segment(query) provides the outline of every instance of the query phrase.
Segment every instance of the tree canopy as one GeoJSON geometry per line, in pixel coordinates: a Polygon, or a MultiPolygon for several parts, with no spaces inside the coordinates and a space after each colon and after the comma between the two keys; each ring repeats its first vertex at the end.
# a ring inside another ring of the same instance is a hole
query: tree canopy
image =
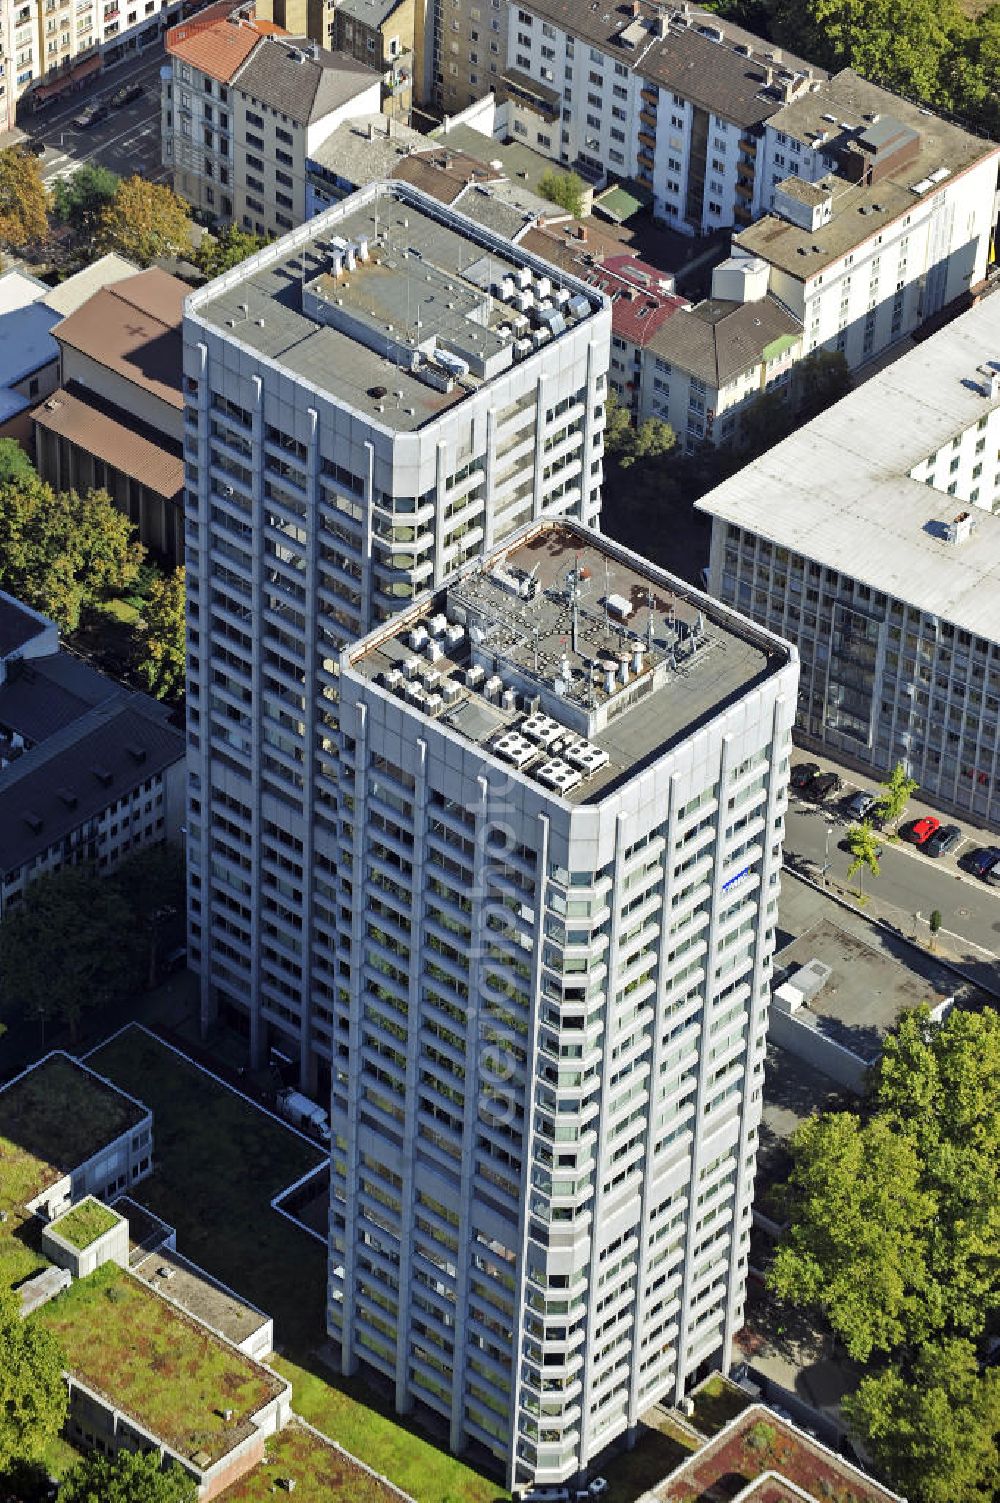
{"type": "Polygon", "coordinates": [[[104,207],[113,201],[121,180],[117,174],[99,164],[85,164],[67,178],[58,180],[53,190],[54,209],[60,220],[85,233],[96,231],[104,207]]]}
{"type": "Polygon", "coordinates": [[[1000,1371],[991,1368],[980,1374],[974,1345],[967,1340],[951,1339],[920,1348],[908,1368],[895,1363],[863,1378],[856,1392],[844,1400],[845,1417],[865,1439],[866,1447],[889,1482],[916,1503],[994,1503],[1000,1492],[1000,1453],[996,1441],[1000,1430],[1000,1371]]]}
{"type": "Polygon", "coordinates": [[[15,250],[44,238],[48,229],[48,194],[42,178],[40,163],[36,157],[20,147],[0,149],[0,243],[15,250]]]}
{"type": "Polygon", "coordinates": [[[176,700],[183,694],[185,677],[185,575],[182,567],[167,575],[157,575],[151,583],[137,632],[136,651],[136,673],[145,688],[158,699],[176,700]]]}
{"type": "Polygon", "coordinates": [[[121,1451],[113,1459],[92,1452],[69,1471],[60,1488],[59,1503],[195,1503],[198,1489],[194,1481],[173,1462],[164,1470],[156,1452],[140,1453],[121,1451]]]}
{"type": "Polygon", "coordinates": [[[543,174],[538,183],[538,192],[544,197],[576,218],[582,217],[585,186],[583,180],[573,171],[550,169],[543,174]]]}
{"type": "Polygon", "coordinates": [[[38,480],[37,472],[28,456],[16,439],[10,438],[0,438],[0,484],[32,483],[38,480]]]}
{"type": "Polygon", "coordinates": [[[880,818],[888,823],[896,823],[902,816],[910,798],[919,786],[916,780],[908,775],[903,763],[897,763],[881,785],[876,807],[880,818]]]}
{"type": "Polygon", "coordinates": [[[0,481],[0,586],[56,621],[63,630],[71,631],[78,627],[82,606],[126,589],[135,579],[145,550],[134,539],[134,527],[103,490],[87,492],[82,498],[75,492],[59,492],[33,475],[0,481]]]}
{"type": "Polygon", "coordinates": [[[117,1001],[141,983],[145,938],[136,929],[130,907],[115,884],[97,876],[89,867],[74,866],[31,882],[20,903],[0,921],[0,1000],[10,1012],[45,1025],[49,1021],[67,1025],[74,1040],[83,1013],[117,1001]]]}
{"type": "Polygon", "coordinates": [[[268,243],[267,239],[248,232],[233,224],[217,233],[204,236],[194,258],[200,270],[208,277],[215,278],[255,254],[268,243]]]}
{"type": "Polygon", "coordinates": [[[885,1042],[883,1056],[871,1082],[866,1119],[845,1112],[809,1119],[792,1140],[793,1171],[780,1196],[791,1223],[777,1250],[769,1280],[774,1291],[789,1302],[822,1311],[851,1355],[864,1362],[874,1353],[911,1352],[930,1340],[977,1339],[1000,1306],[997,1272],[1000,1220],[1000,1015],[993,1008],[975,1012],[954,1009],[939,1023],[924,1006],[907,1014],[885,1042]]]}
{"type": "Polygon", "coordinates": [[[876,878],[880,873],[878,840],[869,822],[864,822],[852,826],[848,829],[846,838],[851,858],[847,873],[848,880],[858,874],[860,894],[862,888],[862,879],[865,868],[876,878]]]}
{"type": "Polygon", "coordinates": [[[57,1341],[47,1329],[36,1323],[22,1321],[18,1294],[0,1284],[0,1472],[5,1472],[13,1462],[29,1461],[39,1456],[46,1446],[61,1430],[67,1410],[67,1390],[62,1374],[62,1358],[57,1341]]]}
{"type": "Polygon", "coordinates": [[[169,187],[151,182],[138,175],[120,181],[113,197],[100,212],[97,233],[98,248],[103,252],[114,251],[146,267],[158,257],[191,256],[190,219],[187,206],[169,187]]]}

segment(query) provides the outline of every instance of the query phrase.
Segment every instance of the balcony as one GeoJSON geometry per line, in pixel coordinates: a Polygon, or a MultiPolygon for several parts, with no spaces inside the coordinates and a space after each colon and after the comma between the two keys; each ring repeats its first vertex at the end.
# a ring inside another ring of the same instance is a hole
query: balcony
{"type": "Polygon", "coordinates": [[[640,92],[641,101],[645,104],[651,105],[655,107],[658,103],[659,95],[659,91],[656,87],[644,86],[640,92]]]}
{"type": "Polygon", "coordinates": [[[648,131],[640,129],[638,136],[641,146],[646,147],[651,152],[655,151],[656,141],[655,134],[648,131]]]}
{"type": "Polygon", "coordinates": [[[645,109],[640,110],[640,121],[655,135],[657,120],[655,110],[645,109]]]}

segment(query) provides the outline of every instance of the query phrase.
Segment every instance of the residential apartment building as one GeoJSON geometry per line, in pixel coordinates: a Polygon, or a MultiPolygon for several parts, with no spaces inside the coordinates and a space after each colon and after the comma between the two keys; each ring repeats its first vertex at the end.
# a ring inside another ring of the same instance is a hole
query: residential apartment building
{"type": "Polygon", "coordinates": [[[803,323],[805,352],[820,347],[842,351],[852,369],[870,361],[939,311],[967,295],[985,279],[997,217],[997,188],[1000,145],[968,133],[844,70],[815,90],[801,96],[767,121],[760,150],[762,219],[733,237],[733,254],[766,260],[770,267],[770,289],[803,323]]]}
{"type": "Polygon", "coordinates": [[[593,531],[559,521],[539,520],[341,655],[337,960],[343,982],[335,1004],[329,1329],[348,1373],[362,1362],[393,1382],[398,1410],[424,1404],[447,1419],[453,1449],[477,1441],[504,1462],[509,1487],[574,1480],[655,1401],[675,1402],[711,1366],[728,1367],[743,1308],[797,668],[794,649],[593,531]]]}
{"type": "Polygon", "coordinates": [[[302,1085],[325,1092],[335,1051],[334,1009],[343,981],[335,954],[340,902],[340,815],[337,744],[340,648],[533,518],[556,513],[595,523],[599,512],[610,315],[602,295],[402,182],[371,184],[188,298],[185,322],[189,677],[189,957],[200,974],[205,1023],[222,1013],[248,1034],[253,1063],[264,1061],[271,1045],[300,1060],[302,1085]]]}
{"type": "Polygon", "coordinates": [[[121,510],[135,523],[140,541],[164,566],[175,567],[183,562],[182,352],[181,323],[186,284],[155,267],[122,278],[97,291],[52,329],[59,356],[59,386],[32,413],[35,462],[40,474],[58,489],[106,489],[121,510]]]}
{"type": "Polygon", "coordinates": [[[877,777],[901,761],[931,802],[1000,830],[1000,359],[1000,306],[990,297],[905,355],[697,503],[712,519],[710,592],[796,643],[802,659],[797,731],[803,744],[827,751],[877,777]]]}
{"type": "Polygon", "coordinates": [[[60,649],[56,624],[0,591],[0,858],[0,918],[17,903],[32,880],[71,864],[90,863],[102,871],[112,870],[123,857],[147,845],[178,838],[184,817],[184,735],[169,723],[169,711],[148,696],[127,690],[60,649]]]}
{"type": "Polygon", "coordinates": [[[749,224],[761,206],[756,167],[762,124],[788,100],[811,88],[821,71],[775,51],[770,44],[707,13],[682,4],[673,9],[637,1],[615,8],[606,0],[589,7],[570,0],[488,1],[476,6],[438,2],[433,13],[433,49],[425,60],[424,87],[441,108],[453,111],[491,88],[506,105],[508,131],[597,184],[611,177],[634,180],[651,194],[656,215],[681,232],[697,236],[733,224],[749,224]]]}
{"type": "Polygon", "coordinates": [[[689,452],[706,443],[738,446],[746,439],[743,424],[753,403],[766,392],[786,396],[792,391],[793,367],[803,351],[802,325],[768,290],[768,268],[765,262],[745,260],[724,262],[713,270],[712,297],[684,310],[663,324],[653,334],[644,349],[640,366],[638,413],[640,421],[650,417],[667,421],[689,452]]]}
{"type": "Polygon", "coordinates": [[[253,19],[252,7],[230,8],[222,5],[169,32],[166,45],[172,66],[162,85],[163,162],[173,170],[174,190],[203,210],[261,236],[280,234],[306,219],[306,160],[343,121],[379,110],[381,94],[380,75],[345,55],[327,52],[308,40],[280,35],[273,23],[253,19]]]}
{"type": "Polygon", "coordinates": [[[159,43],[165,26],[181,15],[182,0],[5,0],[0,9],[0,129],[11,130],[17,123],[17,116],[44,107],[91,76],[159,43]]]}
{"type": "Polygon", "coordinates": [[[406,121],[409,117],[413,100],[413,81],[415,61],[414,20],[423,16],[423,7],[414,0],[340,0],[328,14],[326,45],[380,71],[383,78],[383,109],[387,115],[406,121]]]}

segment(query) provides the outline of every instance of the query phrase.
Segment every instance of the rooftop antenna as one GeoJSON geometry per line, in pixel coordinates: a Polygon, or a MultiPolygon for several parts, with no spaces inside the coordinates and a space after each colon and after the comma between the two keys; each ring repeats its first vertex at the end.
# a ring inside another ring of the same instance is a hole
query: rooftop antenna
{"type": "Polygon", "coordinates": [[[647,589],[646,597],[648,617],[647,621],[646,636],[647,652],[651,653],[653,646],[653,596],[651,590],[647,589]]]}
{"type": "Polygon", "coordinates": [[[604,606],[605,638],[609,638],[611,634],[609,611],[609,596],[610,592],[609,563],[607,556],[605,556],[604,561],[605,583],[604,606]]]}

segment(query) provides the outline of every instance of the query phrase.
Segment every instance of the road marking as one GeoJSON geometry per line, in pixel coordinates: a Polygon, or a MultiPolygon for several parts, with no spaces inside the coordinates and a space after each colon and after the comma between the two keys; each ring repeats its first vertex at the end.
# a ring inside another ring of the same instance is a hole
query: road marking
{"type": "MultiPolygon", "coordinates": [[[[942,927],[937,932],[975,950],[993,960],[1000,960],[1000,955],[994,952],[963,935],[946,929],[942,927]]],[[[918,910],[912,917],[920,924],[924,924],[929,928],[929,919],[924,917],[918,910]]]]}

